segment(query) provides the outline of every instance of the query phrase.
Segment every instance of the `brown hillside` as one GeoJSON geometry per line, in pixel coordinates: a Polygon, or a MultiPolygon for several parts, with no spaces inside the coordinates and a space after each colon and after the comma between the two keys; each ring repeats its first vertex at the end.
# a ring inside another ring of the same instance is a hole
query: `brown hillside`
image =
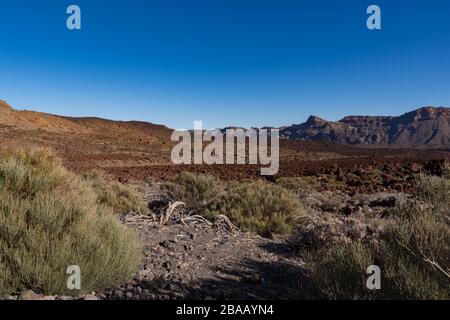
{"type": "Polygon", "coordinates": [[[77,169],[117,166],[146,165],[163,163],[170,164],[170,138],[171,130],[164,126],[144,122],[132,121],[115,121],[96,118],[72,118],[31,111],[23,111],[15,110],[5,102],[0,101],[0,143],[5,144],[27,146],[37,145],[50,147],[58,152],[63,158],[68,166],[77,169]]]}
{"type": "Polygon", "coordinates": [[[6,126],[22,130],[44,130],[49,132],[62,134],[66,133],[104,135],[109,136],[133,136],[137,137],[149,135],[153,135],[157,137],[167,136],[171,131],[166,127],[161,125],[155,125],[150,123],[134,121],[115,121],[96,118],[84,118],[66,117],[31,111],[21,111],[15,110],[4,101],[0,101],[0,124],[6,126]]]}

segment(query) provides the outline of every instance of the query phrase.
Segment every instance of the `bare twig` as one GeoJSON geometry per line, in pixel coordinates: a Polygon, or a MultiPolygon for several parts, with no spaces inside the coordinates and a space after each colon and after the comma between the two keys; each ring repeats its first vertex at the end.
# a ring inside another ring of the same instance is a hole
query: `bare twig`
{"type": "Polygon", "coordinates": [[[177,201],[173,203],[170,203],[164,213],[164,214],[161,215],[159,223],[161,224],[159,225],[165,225],[169,220],[173,213],[177,208],[177,207],[184,206],[185,206],[185,203],[180,201],[177,201]]]}
{"type": "Polygon", "coordinates": [[[450,270],[447,270],[447,271],[435,261],[429,258],[422,252],[420,252],[420,255],[419,255],[402,243],[396,238],[397,243],[411,254],[416,257],[420,258],[425,262],[426,262],[430,264],[435,268],[442,273],[448,278],[450,279],[450,270]]]}
{"type": "Polygon", "coordinates": [[[189,215],[181,218],[182,223],[203,223],[208,225],[211,226],[212,224],[211,222],[202,216],[200,215],[189,215]]]}
{"type": "Polygon", "coordinates": [[[120,220],[123,224],[127,225],[131,225],[142,224],[142,223],[146,224],[150,224],[153,220],[152,217],[144,215],[137,211],[135,212],[130,212],[123,216],[120,220]]]}
{"type": "Polygon", "coordinates": [[[223,215],[219,215],[215,217],[214,223],[213,225],[219,229],[227,231],[231,233],[233,233],[239,230],[230,220],[227,216],[223,215]]]}

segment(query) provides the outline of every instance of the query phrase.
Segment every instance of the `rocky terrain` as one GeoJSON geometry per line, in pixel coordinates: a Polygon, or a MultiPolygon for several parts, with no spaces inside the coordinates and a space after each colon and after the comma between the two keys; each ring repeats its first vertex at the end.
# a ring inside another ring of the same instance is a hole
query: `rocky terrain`
{"type": "MultiPolygon", "coordinates": [[[[226,221],[218,219],[212,223],[198,216],[185,216],[180,212],[176,212],[168,221],[162,224],[160,218],[146,218],[134,215],[125,216],[122,221],[138,231],[144,244],[145,258],[141,271],[130,283],[106,292],[95,293],[99,299],[239,299],[249,300],[276,299],[280,300],[306,298],[310,284],[303,261],[296,248],[289,236],[274,236],[270,238],[261,237],[253,233],[243,232],[226,221]]],[[[319,192],[312,190],[300,190],[308,200],[306,208],[309,214],[327,215],[336,221],[325,226],[322,233],[323,242],[341,241],[344,236],[350,239],[362,239],[376,236],[377,228],[370,225],[370,219],[383,217],[389,208],[404,200],[406,195],[397,193],[384,193],[349,196],[342,192],[319,192]],[[335,215],[344,210],[348,218],[335,215]],[[330,226],[336,229],[330,231],[330,226]]],[[[315,230],[311,234],[321,234],[315,230]]]]}
{"type": "MultiPolygon", "coordinates": [[[[170,216],[164,216],[167,203],[160,204],[160,200],[155,192],[155,186],[141,185],[141,192],[153,208],[155,215],[149,216],[132,213],[122,216],[122,222],[139,233],[143,246],[144,258],[140,270],[130,282],[109,290],[75,297],[63,296],[47,296],[28,290],[16,296],[7,297],[12,300],[143,300],[147,299],[156,300],[202,299],[206,300],[225,299],[242,299],[246,300],[277,299],[281,300],[307,298],[308,290],[310,285],[304,263],[294,241],[296,236],[276,236],[265,238],[252,233],[241,231],[226,220],[217,219],[212,223],[199,216],[185,214],[181,208],[174,210],[170,216]]],[[[382,193],[350,196],[342,192],[320,192],[302,189],[303,196],[307,199],[306,205],[309,214],[316,214],[333,219],[333,223],[315,225],[315,229],[305,230],[303,237],[311,237],[310,241],[317,243],[331,243],[347,239],[368,239],[376,236],[378,230],[369,223],[371,219],[383,217],[388,209],[404,199],[407,195],[396,193],[382,193]],[[342,211],[347,212],[343,217],[337,214],[342,211]]]]}

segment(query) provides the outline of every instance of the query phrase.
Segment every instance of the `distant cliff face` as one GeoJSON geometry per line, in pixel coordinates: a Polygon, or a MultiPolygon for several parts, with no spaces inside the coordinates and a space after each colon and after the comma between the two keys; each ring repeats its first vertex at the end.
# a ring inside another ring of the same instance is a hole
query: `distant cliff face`
{"type": "Polygon", "coordinates": [[[327,121],[317,117],[312,116],[304,123],[297,125],[288,126],[280,130],[280,136],[284,138],[295,140],[324,141],[329,141],[348,144],[391,144],[397,146],[414,146],[429,145],[437,146],[450,144],[450,108],[444,108],[424,107],[397,117],[373,116],[349,116],[335,122],[327,121]]]}

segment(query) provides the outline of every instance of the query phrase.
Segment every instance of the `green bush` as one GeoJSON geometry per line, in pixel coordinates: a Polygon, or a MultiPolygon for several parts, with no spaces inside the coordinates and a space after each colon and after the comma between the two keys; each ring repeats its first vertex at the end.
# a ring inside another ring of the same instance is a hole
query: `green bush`
{"type": "Polygon", "coordinates": [[[73,295],[111,287],[123,283],[137,270],[141,259],[141,248],[136,234],[122,225],[107,206],[98,205],[96,191],[87,183],[64,169],[54,155],[45,150],[11,150],[0,150],[0,296],[11,294],[24,289],[29,289],[46,294],[69,294],[73,295]],[[67,266],[78,265],[81,270],[81,290],[70,291],[67,287],[67,266]]]}
{"type": "Polygon", "coordinates": [[[166,197],[173,201],[180,201],[184,202],[189,210],[201,213],[205,207],[206,207],[220,194],[222,187],[220,180],[212,176],[204,175],[199,175],[188,172],[182,172],[174,182],[167,182],[161,185],[161,188],[166,197]]]}
{"type": "Polygon", "coordinates": [[[271,235],[272,233],[281,234],[291,232],[295,222],[302,212],[303,209],[296,195],[282,187],[259,180],[257,181],[247,181],[232,184],[226,191],[212,203],[205,212],[205,215],[211,217],[221,214],[228,216],[232,222],[248,231],[255,231],[265,236],[271,235]]]}
{"type": "Polygon", "coordinates": [[[91,184],[97,196],[97,203],[111,207],[114,212],[119,214],[123,214],[137,211],[146,215],[151,214],[147,204],[138,193],[136,190],[131,187],[114,181],[108,182],[102,174],[101,172],[93,171],[83,176],[87,182],[91,184]]]}

